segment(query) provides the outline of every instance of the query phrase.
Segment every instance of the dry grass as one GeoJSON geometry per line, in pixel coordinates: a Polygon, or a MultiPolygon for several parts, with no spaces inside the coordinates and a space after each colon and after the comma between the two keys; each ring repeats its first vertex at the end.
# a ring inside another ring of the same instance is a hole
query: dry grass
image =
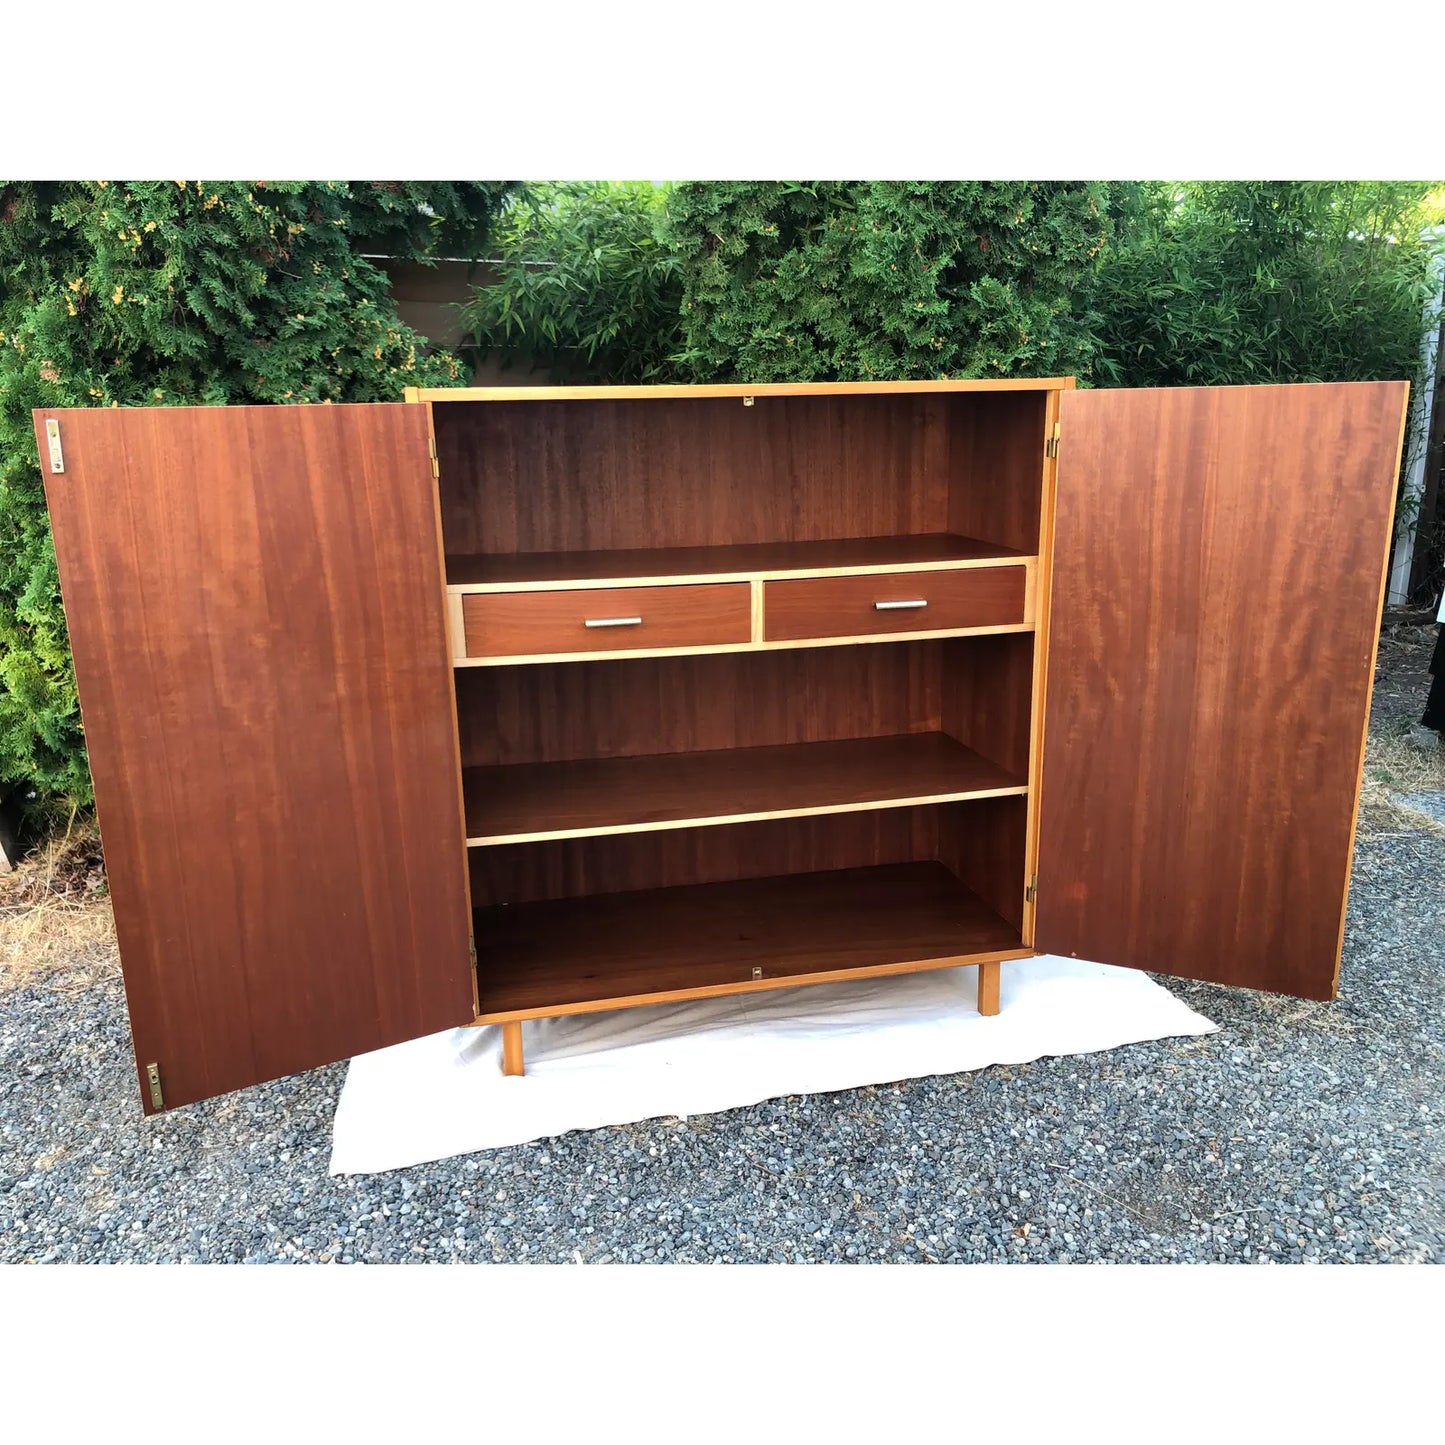
{"type": "Polygon", "coordinates": [[[20,986],[40,975],[64,970],[74,974],[77,988],[118,967],[113,917],[99,852],[99,839],[93,822],[76,823],[24,860],[14,872],[0,877],[0,991],[20,986]]]}
{"type": "Polygon", "coordinates": [[[1381,634],[1361,797],[1359,831],[1367,834],[1440,829],[1440,825],[1404,801],[1410,793],[1445,791],[1445,744],[1428,750],[1412,740],[1411,733],[1418,723],[1430,685],[1429,668],[1437,634],[1432,613],[1416,609],[1395,609],[1389,614],[1381,634]]]}
{"type": "Polygon", "coordinates": [[[1445,743],[1427,750],[1412,741],[1407,728],[1387,723],[1373,728],[1368,740],[1361,794],[1359,830],[1371,834],[1402,830],[1441,830],[1443,826],[1401,800],[1408,794],[1430,791],[1445,791],[1445,743]]]}

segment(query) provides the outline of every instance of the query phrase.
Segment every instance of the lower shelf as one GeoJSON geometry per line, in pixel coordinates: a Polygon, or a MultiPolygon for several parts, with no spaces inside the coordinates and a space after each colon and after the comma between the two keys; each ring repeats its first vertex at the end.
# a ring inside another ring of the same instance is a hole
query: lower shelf
{"type": "Polygon", "coordinates": [[[584,897],[478,909],[474,918],[478,958],[479,1022],[491,1023],[934,968],[1029,956],[1017,928],[1002,920],[939,862],[910,863],[584,897]]]}

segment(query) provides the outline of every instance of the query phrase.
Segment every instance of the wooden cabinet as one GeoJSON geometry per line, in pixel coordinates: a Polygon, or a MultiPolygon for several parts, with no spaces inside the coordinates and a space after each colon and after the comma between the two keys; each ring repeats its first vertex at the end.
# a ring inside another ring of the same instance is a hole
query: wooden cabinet
{"type": "Polygon", "coordinates": [[[502,1023],[507,1068],[521,1070],[524,1019],[965,964],[979,968],[979,1008],[996,1012],[998,963],[1042,950],[1322,999],[1335,993],[1374,651],[1406,398],[1404,383],[1081,393],[1054,381],[434,391],[394,405],[38,412],[36,418],[114,901],[144,1105],[159,1110],[457,1024],[502,1023]],[[58,423],[59,471],[44,437],[58,423]]]}

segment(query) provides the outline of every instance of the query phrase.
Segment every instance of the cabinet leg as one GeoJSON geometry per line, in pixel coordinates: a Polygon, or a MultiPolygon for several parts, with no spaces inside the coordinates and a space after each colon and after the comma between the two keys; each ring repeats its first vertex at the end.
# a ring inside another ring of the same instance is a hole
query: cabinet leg
{"type": "Polygon", "coordinates": [[[509,1076],[523,1076],[524,1070],[522,1033],[520,1021],[502,1023],[503,1061],[503,1074],[509,1076]]]}
{"type": "Polygon", "coordinates": [[[1001,964],[995,961],[979,964],[977,971],[978,1010],[981,1015],[988,1016],[998,1015],[1000,1008],[1000,992],[1001,964]]]}

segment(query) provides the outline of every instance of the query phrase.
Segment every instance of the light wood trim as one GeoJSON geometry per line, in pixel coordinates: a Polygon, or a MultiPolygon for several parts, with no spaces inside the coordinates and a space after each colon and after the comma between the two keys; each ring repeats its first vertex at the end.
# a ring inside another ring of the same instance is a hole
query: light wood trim
{"type": "Polygon", "coordinates": [[[499,846],[564,839],[700,828],[750,822],[918,807],[1007,796],[1024,796],[1028,790],[1027,784],[924,795],[911,795],[869,801],[821,804],[782,809],[636,823],[502,835],[491,835],[467,838],[468,847],[499,846]]]}
{"type": "Polygon", "coordinates": [[[735,571],[577,579],[563,578],[539,581],[462,584],[448,584],[447,592],[459,594],[483,594],[600,589],[622,587],[683,585],[782,580],[801,580],[813,578],[934,571],[956,571],[1007,566],[1033,566],[1037,558],[1021,555],[911,563],[893,563],[777,569],[739,570],[735,571]]]}
{"type": "MultiPolygon", "coordinates": [[[[439,567],[443,591],[445,645],[454,665],[459,648],[465,652],[465,637],[461,627],[461,601],[456,598],[453,618],[453,602],[445,592],[445,540],[443,536],[439,479],[432,477],[432,488],[439,567]]],[[[455,668],[450,673],[449,701],[452,738],[456,764],[456,786],[462,838],[466,844],[467,824],[463,785],[459,718],[455,668]]],[[[473,918],[470,871],[463,851],[463,885],[467,911],[468,936],[471,941],[470,977],[474,1012],[479,1006],[479,999],[475,943],[472,933],[473,918]]],[[[435,452],[434,414],[430,404],[424,404],[430,452],[425,460],[428,471],[435,452]]],[[[419,404],[419,390],[408,387],[410,404],[419,404]]]]}
{"type": "Polygon", "coordinates": [[[997,961],[981,963],[978,968],[977,985],[977,1005],[979,1014],[985,1016],[997,1016],[1000,1010],[1001,964],[997,961]]]}
{"type": "Polygon", "coordinates": [[[476,1026],[595,1012],[605,1012],[642,1005],[810,986],[827,983],[986,964],[1031,957],[1035,952],[1029,947],[976,954],[829,970],[811,974],[753,980],[568,1004],[478,1015],[472,1023],[476,1026]]]}
{"type": "Polygon", "coordinates": [[[635,400],[857,395],[1029,391],[1073,389],[1076,380],[1071,377],[1042,378],[747,384],[673,384],[649,386],[520,386],[453,388],[407,388],[408,398],[436,402],[635,400]]]}
{"type": "Polygon", "coordinates": [[[1058,460],[1047,453],[1047,444],[1060,414],[1060,393],[1054,392],[1046,399],[1039,553],[1030,581],[1028,612],[1034,623],[1033,696],[1031,717],[1029,787],[1027,798],[1024,887],[1025,893],[1021,939],[1030,946],[1034,944],[1037,898],[1028,899],[1028,881],[1037,877],[1040,835],[1040,797],[1045,717],[1048,637],[1054,552],[1055,514],[1058,460]]]}
{"type": "Polygon", "coordinates": [[[417,404],[423,400],[421,388],[413,386],[404,387],[403,394],[403,399],[405,404],[417,404]]]}
{"type": "MultiPolygon", "coordinates": [[[[1378,660],[1380,629],[1378,625],[1374,631],[1364,703],[1364,714],[1345,869],[1345,876],[1341,899],[1340,923],[1332,985],[1332,996],[1338,996],[1350,883],[1352,874],[1375,676],[1378,660]]],[[[1391,508],[1387,517],[1385,534],[1381,545],[1382,559],[1380,581],[1376,604],[1376,619],[1382,621],[1388,580],[1395,511],[1391,508]]],[[[1396,456],[1403,457],[1408,424],[1410,386],[1407,382],[1402,402],[1400,435],[1396,456]]]]}
{"type": "Polygon", "coordinates": [[[507,1076],[519,1077],[524,1075],[523,1041],[520,1021],[505,1021],[501,1023],[503,1054],[503,1074],[507,1076]]]}
{"type": "Polygon", "coordinates": [[[899,642],[1033,631],[1033,622],[1026,622],[976,628],[922,631],[905,633],[868,634],[857,636],[782,640],[762,643],[738,643],[676,648],[634,649],[572,653],[459,658],[454,660],[454,666],[461,667],[529,665],[539,663],[600,661],[633,658],[698,655],[899,642]]]}
{"type": "Polygon", "coordinates": [[[453,660],[458,662],[464,660],[467,655],[464,612],[461,595],[449,591],[446,595],[446,623],[450,649],[453,660]]]}
{"type": "Polygon", "coordinates": [[[751,643],[760,645],[764,640],[764,588],[762,579],[754,577],[750,580],[751,596],[751,643]]]}

